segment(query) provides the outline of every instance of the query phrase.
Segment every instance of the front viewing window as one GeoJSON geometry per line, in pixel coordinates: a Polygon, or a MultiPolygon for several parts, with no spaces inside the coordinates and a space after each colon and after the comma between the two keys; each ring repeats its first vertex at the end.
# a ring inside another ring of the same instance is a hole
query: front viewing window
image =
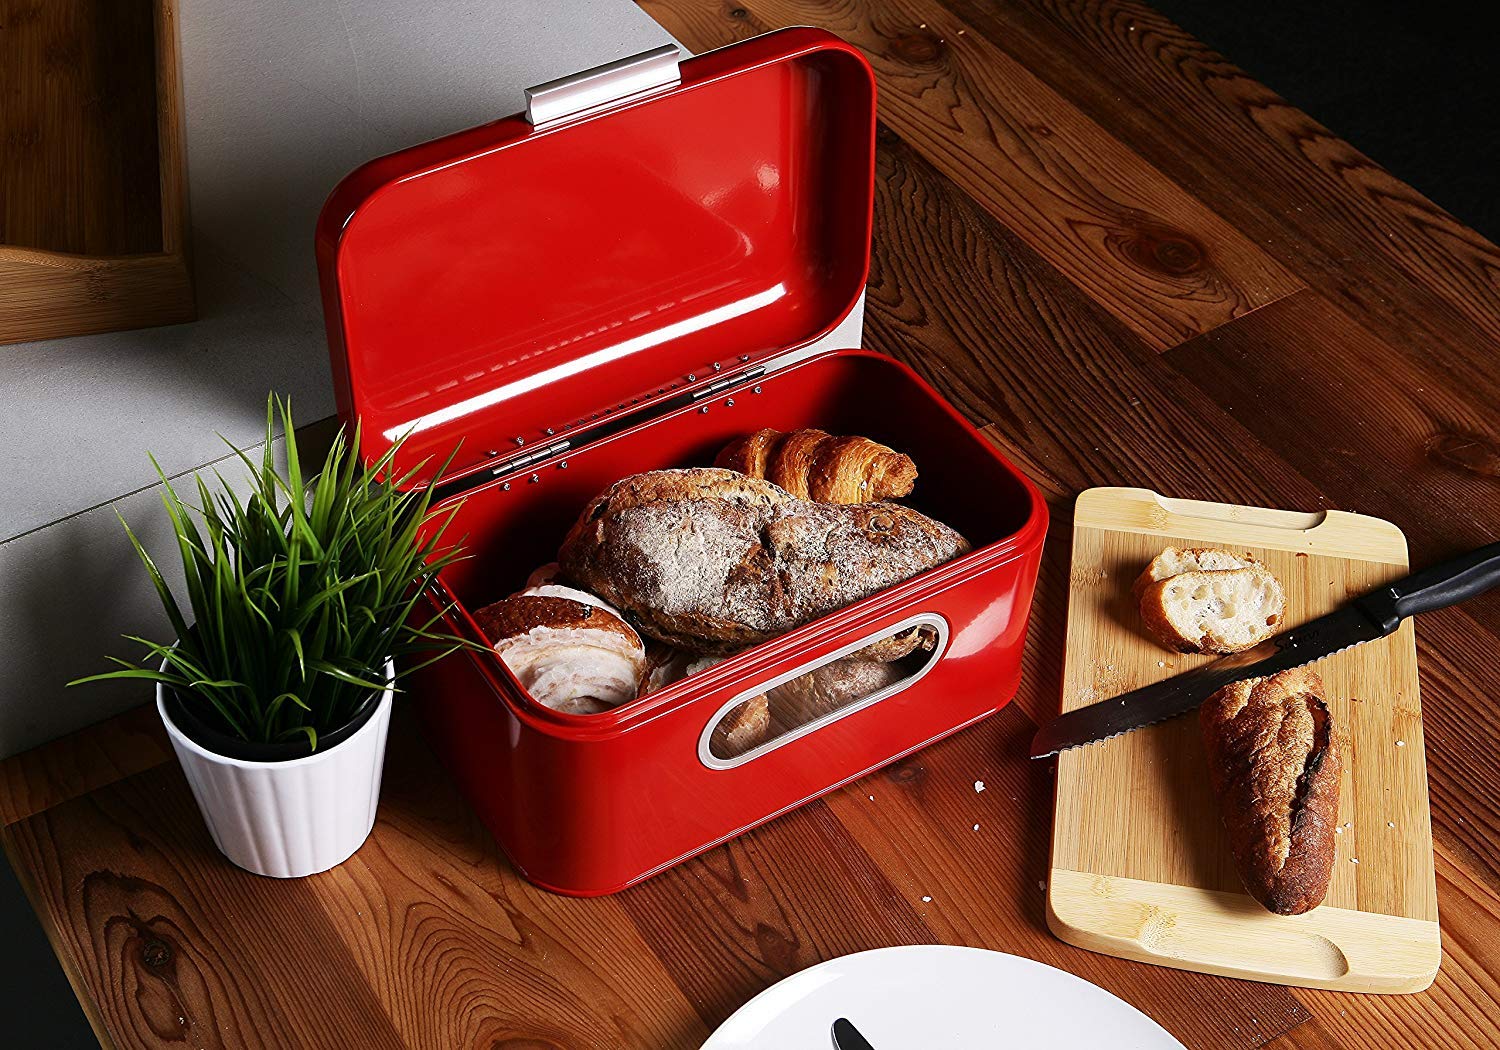
{"type": "Polygon", "coordinates": [[[946,623],[939,616],[925,615],[913,618],[884,633],[864,640],[736,698],[714,717],[700,744],[700,757],[711,767],[726,768],[740,764],[913,685],[940,657],[947,641],[946,623]]]}

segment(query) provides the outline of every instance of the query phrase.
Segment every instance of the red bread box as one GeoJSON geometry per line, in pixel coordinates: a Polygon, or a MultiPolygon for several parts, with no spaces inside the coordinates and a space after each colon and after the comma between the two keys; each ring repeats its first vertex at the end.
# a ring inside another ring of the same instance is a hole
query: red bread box
{"type": "Polygon", "coordinates": [[[1047,515],[1038,491],[911,369],[873,352],[824,347],[841,322],[856,323],[869,262],[874,166],[874,83],[858,50],[823,31],[793,28],[682,61],[667,47],[528,91],[529,111],[382,158],[355,171],[333,192],[320,221],[317,246],[340,415],[362,421],[362,453],[372,461],[403,433],[402,465],[437,464],[459,447],[439,496],[473,555],[440,577],[453,629],[481,638],[471,612],[520,588],[531,570],[551,559],[585,502],[621,477],[656,468],[708,464],[728,440],[762,427],[865,435],[911,454],[921,471],[911,505],[957,528],[974,543],[971,552],[631,703],[597,715],[564,715],[532,701],[496,655],[456,654],[419,675],[411,688],[433,746],[514,864],[533,883],[564,894],[613,893],[997,711],[1014,696],[1047,515]],[[900,681],[734,756],[718,753],[710,735],[720,716],[748,697],[911,624],[925,624],[931,651],[900,681]]]}

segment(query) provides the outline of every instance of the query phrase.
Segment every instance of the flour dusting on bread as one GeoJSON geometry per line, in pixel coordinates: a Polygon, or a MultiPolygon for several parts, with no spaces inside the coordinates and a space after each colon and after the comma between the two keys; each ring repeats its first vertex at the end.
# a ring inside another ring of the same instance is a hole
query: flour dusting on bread
{"type": "Polygon", "coordinates": [[[902,581],[970,549],[960,534],[908,507],[890,503],[835,505],[800,500],[774,484],[721,468],[651,471],[622,480],[589,504],[564,543],[559,559],[565,574],[623,611],[650,637],[699,652],[729,653],[768,639],[902,581]]]}

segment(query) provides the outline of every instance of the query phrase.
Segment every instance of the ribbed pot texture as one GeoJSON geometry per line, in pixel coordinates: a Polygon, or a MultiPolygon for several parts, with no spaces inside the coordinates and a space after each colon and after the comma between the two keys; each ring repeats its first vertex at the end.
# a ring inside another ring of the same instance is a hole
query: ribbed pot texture
{"type": "MultiPolygon", "coordinates": [[[[351,856],[368,837],[376,816],[393,695],[388,687],[367,722],[346,740],[306,757],[278,762],[251,761],[214,754],[187,737],[170,718],[163,688],[157,687],[157,708],[215,845],[235,864],[257,874],[282,878],[300,877],[327,870],[351,856]]],[[[388,679],[395,673],[392,664],[386,665],[388,679]]]]}

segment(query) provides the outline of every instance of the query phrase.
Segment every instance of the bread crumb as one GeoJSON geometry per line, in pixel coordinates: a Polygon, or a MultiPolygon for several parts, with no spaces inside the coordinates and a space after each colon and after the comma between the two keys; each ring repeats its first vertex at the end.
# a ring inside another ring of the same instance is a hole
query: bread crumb
{"type": "Polygon", "coordinates": [[[1334,830],[1335,830],[1335,834],[1343,834],[1344,830],[1343,826],[1336,826],[1334,830]]]}
{"type": "Polygon", "coordinates": [[[1396,744],[1397,747],[1402,747],[1406,746],[1406,741],[1397,739],[1396,744]]]}
{"type": "Polygon", "coordinates": [[[1344,825],[1343,826],[1347,828],[1352,826],[1352,821],[1346,821],[1344,825]]]}
{"type": "Polygon", "coordinates": [[[873,802],[876,798],[872,794],[868,796],[869,800],[873,802]]]}
{"type": "Polygon", "coordinates": [[[1392,821],[1388,821],[1387,823],[1387,827],[1390,828],[1394,828],[1396,824],[1392,821]]]}
{"type": "Polygon", "coordinates": [[[985,783],[981,779],[974,782],[974,789],[976,793],[985,791],[985,783]]]}
{"type": "Polygon", "coordinates": [[[1044,880],[1038,880],[1037,885],[1038,889],[1045,892],[1046,884],[1044,880]]]}
{"type": "Polygon", "coordinates": [[[920,899],[924,903],[929,903],[934,899],[930,896],[924,896],[920,899]]]}
{"type": "Polygon", "coordinates": [[[976,823],[972,826],[972,830],[976,832],[980,829],[980,824],[976,823]]]}
{"type": "Polygon", "coordinates": [[[1357,865],[1361,862],[1356,858],[1350,858],[1350,863],[1357,865]]]}
{"type": "Polygon", "coordinates": [[[1165,667],[1165,662],[1160,660],[1156,663],[1159,668],[1165,667]]]}

